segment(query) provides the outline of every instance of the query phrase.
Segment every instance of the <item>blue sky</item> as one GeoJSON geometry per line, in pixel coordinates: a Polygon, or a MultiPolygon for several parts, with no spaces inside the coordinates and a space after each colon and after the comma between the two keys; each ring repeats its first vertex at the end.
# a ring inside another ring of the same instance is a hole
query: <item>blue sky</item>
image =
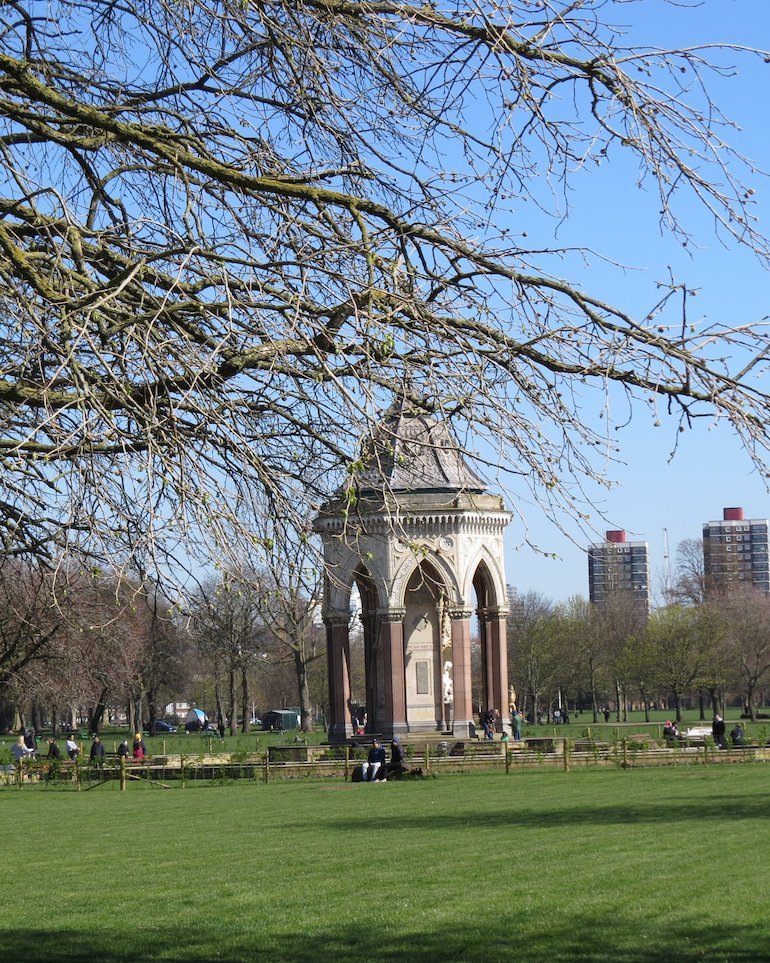
{"type": "MultiPolygon", "coordinates": [[[[676,240],[660,234],[656,196],[634,186],[634,172],[617,163],[612,171],[579,176],[572,198],[572,211],[557,235],[561,243],[585,245],[631,268],[625,272],[596,265],[588,273],[593,294],[640,314],[653,305],[656,280],[666,281],[670,271],[699,292],[689,308],[699,319],[748,323],[770,316],[770,273],[753,255],[734,244],[725,247],[713,233],[708,217],[694,207],[680,209],[680,215],[697,233],[697,245],[686,252],[676,240]]],[[[608,475],[618,484],[611,490],[593,487],[588,492],[607,518],[606,523],[596,514],[592,520],[597,529],[623,528],[631,539],[649,542],[653,591],[663,577],[665,529],[673,563],[677,543],[686,538],[700,538],[703,522],[721,518],[724,506],[742,506],[748,517],[770,517],[770,498],[765,484],[731,429],[704,421],[691,430],[678,435],[676,422],[663,419],[659,428],[640,407],[630,424],[618,434],[624,465],[611,467],[608,475]]],[[[627,4],[626,19],[638,39],[661,47],[723,41],[770,50],[770,4],[765,0],[713,0],[670,8],[657,0],[627,4]]],[[[588,592],[586,548],[590,540],[569,520],[563,523],[577,544],[558,531],[534,505],[525,510],[529,534],[545,551],[558,554],[558,559],[538,555],[522,544],[522,525],[513,523],[506,538],[506,580],[522,592],[534,589],[557,601],[588,592]]],[[[770,171],[770,65],[733,58],[738,76],[712,85],[722,109],[742,127],[731,140],[764,171],[770,171]]],[[[758,180],[756,200],[765,233],[770,233],[770,178],[758,180]]],[[[508,492],[509,500],[518,498],[517,492],[508,492]]]]}

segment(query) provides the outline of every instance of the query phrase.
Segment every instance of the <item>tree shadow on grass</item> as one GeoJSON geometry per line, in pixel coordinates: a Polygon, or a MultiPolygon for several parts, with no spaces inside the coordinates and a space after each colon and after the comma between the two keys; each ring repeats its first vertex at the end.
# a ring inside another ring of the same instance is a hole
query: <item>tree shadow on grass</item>
{"type": "Polygon", "coordinates": [[[607,961],[630,963],[653,963],[675,960],[679,963],[750,963],[770,959],[770,938],[765,927],[734,927],[696,922],[680,924],[666,932],[664,946],[659,939],[651,945],[650,934],[616,920],[569,918],[559,922],[518,918],[514,914],[494,925],[473,926],[473,921],[460,921],[437,932],[419,932],[418,913],[395,936],[367,926],[365,917],[328,933],[321,918],[313,931],[291,934],[240,932],[236,921],[225,937],[214,941],[205,927],[151,931],[83,932],[21,929],[0,931],[4,959],[14,963],[135,963],[154,960],[215,961],[222,963],[281,963],[317,963],[328,960],[343,963],[393,963],[409,959],[410,963],[432,963],[439,960],[451,963],[474,963],[487,959],[522,962],[552,960],[570,963],[601,963],[607,961]]]}
{"type": "MultiPolygon", "coordinates": [[[[543,810],[520,808],[520,801],[512,800],[511,807],[492,809],[486,806],[470,813],[465,809],[455,812],[398,813],[390,819],[386,814],[377,814],[378,830],[386,833],[390,824],[401,831],[408,828],[441,833],[473,824],[475,828],[517,827],[532,829],[570,827],[577,823],[597,826],[664,823],[670,825],[680,822],[736,821],[756,819],[766,821],[768,811],[767,799],[759,795],[744,797],[726,795],[689,800],[664,798],[644,803],[603,804],[598,800],[590,805],[555,805],[551,803],[543,810]]],[[[348,834],[354,829],[366,831],[371,825],[372,813],[363,813],[359,816],[348,814],[337,823],[333,820],[324,825],[348,834]]]]}

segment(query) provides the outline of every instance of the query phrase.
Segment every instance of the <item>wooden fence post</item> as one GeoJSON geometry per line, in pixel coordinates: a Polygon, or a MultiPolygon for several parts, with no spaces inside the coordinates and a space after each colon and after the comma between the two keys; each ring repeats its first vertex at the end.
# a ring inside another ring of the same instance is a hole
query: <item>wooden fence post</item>
{"type": "Polygon", "coordinates": [[[120,791],[125,791],[127,787],[126,768],[126,757],[121,755],[120,760],[120,791]]]}

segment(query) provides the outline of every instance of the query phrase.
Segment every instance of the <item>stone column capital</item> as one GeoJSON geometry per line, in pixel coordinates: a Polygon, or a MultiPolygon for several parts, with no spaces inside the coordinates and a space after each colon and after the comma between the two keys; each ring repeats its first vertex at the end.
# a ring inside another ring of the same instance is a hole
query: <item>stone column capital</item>
{"type": "Polygon", "coordinates": [[[322,619],[325,625],[330,626],[347,626],[350,622],[350,611],[330,608],[324,608],[322,612],[322,619]]]}

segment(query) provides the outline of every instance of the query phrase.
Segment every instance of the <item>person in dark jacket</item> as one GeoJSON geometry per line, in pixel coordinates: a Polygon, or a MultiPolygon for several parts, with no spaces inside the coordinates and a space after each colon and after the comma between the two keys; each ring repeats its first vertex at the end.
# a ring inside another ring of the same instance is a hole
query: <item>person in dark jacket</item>
{"type": "Polygon", "coordinates": [[[386,760],[385,748],[380,744],[379,740],[374,739],[366,761],[362,765],[362,775],[363,781],[375,781],[378,777],[379,771],[384,767],[386,760]]]}
{"type": "Polygon", "coordinates": [[[90,750],[90,762],[93,764],[103,764],[105,756],[105,748],[103,743],[98,735],[95,735],[90,750]]]}
{"type": "Polygon", "coordinates": [[[712,728],[712,732],[714,740],[717,746],[724,748],[726,744],[725,739],[726,725],[724,719],[718,714],[716,714],[713,721],[712,728]]]}
{"type": "Polygon", "coordinates": [[[391,758],[387,768],[388,770],[388,776],[398,778],[403,775],[406,771],[404,764],[404,753],[403,748],[397,738],[393,738],[391,748],[391,758]]]}
{"type": "Polygon", "coordinates": [[[48,750],[46,758],[50,761],[45,778],[49,781],[54,779],[57,775],[60,769],[60,765],[62,760],[62,754],[55,737],[53,736],[48,738],[48,750]]]}
{"type": "Polygon", "coordinates": [[[682,737],[676,724],[671,721],[666,721],[663,730],[664,739],[668,742],[672,742],[681,741],[682,737]]]}

